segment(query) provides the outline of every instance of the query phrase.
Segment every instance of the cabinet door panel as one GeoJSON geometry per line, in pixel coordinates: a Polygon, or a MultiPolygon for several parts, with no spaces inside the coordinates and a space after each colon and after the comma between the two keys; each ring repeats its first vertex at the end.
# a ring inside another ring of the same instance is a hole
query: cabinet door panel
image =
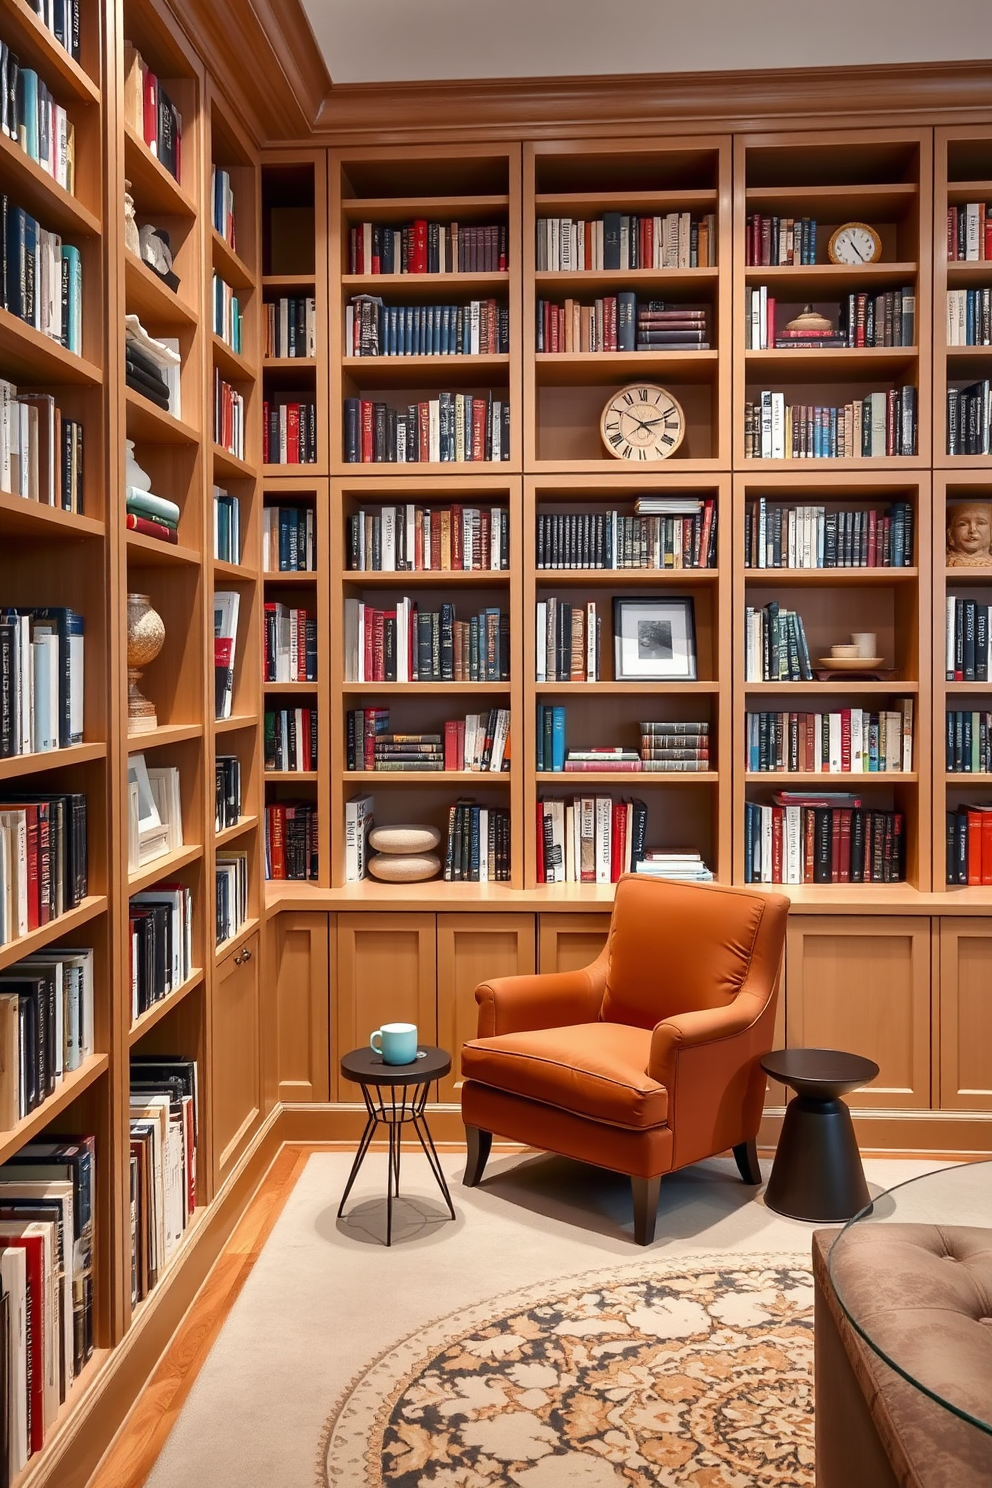
{"type": "Polygon", "coordinates": [[[260,1116],[260,1084],[258,1022],[259,1013],[258,936],[254,934],[238,951],[228,957],[219,967],[212,1000],[213,1040],[213,1068],[212,1083],[213,1135],[218,1181],[222,1182],[257,1126],[260,1116]]]}
{"type": "Polygon", "coordinates": [[[460,1055],[463,1040],[477,1036],[477,1009],[474,994],[477,984],[490,978],[531,973],[535,971],[535,923],[533,915],[441,914],[437,919],[438,991],[438,1040],[452,1054],[452,1070],[447,1078],[439,1082],[440,1101],[458,1102],[461,1082],[460,1055]]]}
{"type": "Polygon", "coordinates": [[[334,1065],[332,1083],[333,1098],[348,1101],[358,1097],[358,1087],[339,1078],[339,1060],[343,1054],[368,1044],[370,1034],[385,1022],[404,1021],[416,1023],[421,1044],[437,1043],[436,998],[436,930],[435,915],[367,912],[337,915],[333,1026],[334,1065]]]}
{"type": "Polygon", "coordinates": [[[851,1094],[852,1103],[861,1107],[928,1107],[930,1103],[930,922],[928,918],[876,916],[862,918],[794,915],[789,918],[786,977],[786,1025],[788,1046],[835,1048],[876,1060],[881,1073],[873,1083],[851,1094]]]}
{"type": "Polygon", "coordinates": [[[942,1109],[992,1109],[992,918],[942,918],[940,922],[940,970],[939,993],[940,1047],[939,1104],[942,1109]]]}
{"type": "Polygon", "coordinates": [[[608,936],[611,918],[609,913],[579,913],[575,914],[541,914],[540,920],[539,957],[538,969],[542,974],[577,970],[589,965],[599,954],[608,936]]]}
{"type": "Polygon", "coordinates": [[[278,1097],[282,1102],[325,1101],[329,1098],[329,935],[327,914],[283,913],[275,917],[272,932],[275,938],[275,969],[278,1016],[278,1097]]]}

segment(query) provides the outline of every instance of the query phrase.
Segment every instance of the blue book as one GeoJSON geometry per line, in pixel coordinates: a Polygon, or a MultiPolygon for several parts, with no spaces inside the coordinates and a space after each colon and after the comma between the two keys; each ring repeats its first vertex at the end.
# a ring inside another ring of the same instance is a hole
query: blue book
{"type": "Polygon", "coordinates": [[[63,285],[68,291],[64,295],[63,344],[71,351],[81,355],[82,345],[82,266],[79,250],[72,245],[62,243],[63,285]]]}
{"type": "Polygon", "coordinates": [[[403,355],[412,355],[414,350],[414,318],[415,312],[413,306],[408,306],[403,309],[404,323],[404,334],[403,355]]]}
{"type": "Polygon", "coordinates": [[[555,705],[552,711],[552,756],[551,767],[554,772],[563,772],[565,763],[565,707],[555,705]]]}
{"type": "Polygon", "coordinates": [[[632,291],[621,291],[618,296],[617,329],[617,351],[633,352],[636,348],[636,323],[637,319],[636,294],[632,291]]]}
{"type": "Polygon", "coordinates": [[[17,118],[17,138],[21,146],[32,159],[39,160],[38,109],[38,76],[32,69],[21,68],[18,79],[17,118]]]}
{"type": "Polygon", "coordinates": [[[10,204],[8,209],[7,226],[5,289],[7,309],[15,316],[24,318],[26,291],[26,214],[22,208],[10,204]]]}

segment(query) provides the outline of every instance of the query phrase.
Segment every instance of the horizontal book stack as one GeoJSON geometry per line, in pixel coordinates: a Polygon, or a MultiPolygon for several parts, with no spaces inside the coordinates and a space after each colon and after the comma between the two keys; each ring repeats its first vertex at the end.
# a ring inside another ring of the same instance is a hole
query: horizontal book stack
{"type": "Polygon", "coordinates": [[[0,490],[62,510],[82,513],[83,507],[82,467],[83,455],[83,430],[80,422],[64,418],[52,394],[19,391],[10,381],[0,378],[0,490]]]}
{"type": "Polygon", "coordinates": [[[947,255],[949,261],[992,261],[992,207],[982,201],[960,205],[949,205],[947,220],[947,255]]]}
{"type": "Polygon", "coordinates": [[[510,457],[510,407],[506,396],[490,392],[480,395],[446,392],[398,410],[386,403],[350,398],[344,400],[344,460],[349,463],[398,463],[508,461],[510,457]]]}
{"type": "Polygon", "coordinates": [[[417,602],[405,597],[398,599],[394,608],[382,611],[353,598],[345,599],[345,679],[354,682],[440,682],[497,682],[509,680],[509,614],[492,606],[464,621],[456,618],[454,605],[445,602],[438,610],[421,609],[417,602]]]}
{"type": "Polygon", "coordinates": [[[129,905],[129,957],[132,1019],[136,1019],[150,1007],[177,989],[192,974],[192,889],[178,882],[164,882],[130,897],[129,905]]]}
{"type": "Polygon", "coordinates": [[[509,353],[509,306],[494,299],[473,300],[466,304],[386,306],[380,298],[368,295],[354,296],[345,313],[345,355],[359,357],[398,356],[494,355],[509,353]]]}
{"type": "Polygon", "coordinates": [[[249,882],[248,855],[246,851],[226,850],[218,853],[215,859],[216,913],[215,940],[217,946],[238,934],[247,922],[249,882]]]}
{"type": "Polygon", "coordinates": [[[170,500],[129,485],[126,490],[126,528],[174,545],[178,543],[178,526],[181,514],[179,506],[170,500]]]}
{"type": "Polygon", "coordinates": [[[131,1292],[133,1304],[145,1298],[161,1278],[180,1245],[184,1234],[193,1217],[197,1201],[197,1160],[199,1129],[197,1062],[172,1054],[131,1055],[130,1071],[129,1129],[131,1244],[131,1292]]]}
{"type": "Polygon", "coordinates": [[[69,608],[28,609],[0,609],[0,758],[66,748],[83,741],[84,657],[84,618],[69,608]]]}
{"type": "Polygon", "coordinates": [[[615,882],[641,860],[644,851],[647,814],[645,802],[638,800],[616,801],[606,796],[586,796],[570,799],[539,800],[537,804],[537,882],[545,884],[570,882],[607,884],[615,882]]]}
{"type": "Polygon", "coordinates": [[[213,490],[213,513],[214,557],[219,561],[237,565],[241,563],[241,540],[240,499],[215,484],[213,490]]]}
{"type": "Polygon", "coordinates": [[[238,824],[241,818],[242,808],[242,794],[241,763],[238,756],[218,754],[215,758],[215,830],[219,832],[238,824]]]}
{"type": "Polygon", "coordinates": [[[535,678],[538,683],[600,681],[601,620],[596,600],[574,605],[555,597],[536,602],[535,634],[536,638],[535,678]]]}
{"type": "Polygon", "coordinates": [[[316,805],[311,801],[277,802],[266,806],[265,821],[265,856],[266,878],[272,880],[303,880],[316,879],[318,875],[317,838],[318,824],[316,805]]]}
{"type": "Polygon", "coordinates": [[[263,675],[265,682],[293,682],[316,681],[317,665],[317,616],[301,609],[270,601],[264,604],[263,675]]]}
{"type": "Polygon", "coordinates": [[[949,885],[973,886],[992,885],[992,802],[975,802],[946,813],[946,880],[949,885]]]}
{"type": "Polygon", "coordinates": [[[715,500],[691,498],[646,498],[636,502],[633,516],[616,511],[555,513],[537,513],[536,568],[549,570],[713,568],[716,562],[717,516],[715,500]],[[643,507],[663,507],[676,514],[640,514],[643,507]]]}
{"type": "Polygon", "coordinates": [[[696,882],[709,882],[715,878],[698,851],[691,849],[646,849],[641,860],[632,865],[635,872],[659,879],[696,882]]]}
{"type": "Polygon", "coordinates": [[[348,568],[353,571],[497,571],[509,568],[509,514],[505,508],[445,507],[423,507],[411,503],[355,512],[347,518],[348,568]]]}
{"type": "Polygon", "coordinates": [[[904,819],[900,812],[863,809],[860,796],[835,792],[812,794],[777,792],[771,805],[745,802],[745,881],[783,884],[826,883],[888,883],[901,881],[904,875],[904,819]]]}
{"type": "Polygon", "coordinates": [[[948,346],[963,345],[992,345],[992,288],[985,287],[981,289],[949,290],[947,294],[947,314],[946,337],[948,346]]]}
{"type": "Polygon", "coordinates": [[[211,219],[213,228],[232,249],[237,249],[233,186],[229,172],[213,164],[212,168],[211,219]]]}
{"type": "Polygon", "coordinates": [[[147,398],[159,408],[177,418],[182,418],[180,373],[181,363],[178,337],[153,337],[145,329],[136,315],[130,314],[125,317],[125,378],[127,386],[147,398]]]}
{"type": "Polygon", "coordinates": [[[682,773],[704,772],[714,768],[710,755],[710,726],[708,721],[640,721],[640,751],[641,767],[644,771],[682,773]]]}
{"type": "Polygon", "coordinates": [[[354,275],[452,273],[482,273],[505,272],[508,267],[508,230],[505,222],[490,225],[447,223],[419,218],[398,226],[366,222],[351,228],[349,234],[349,272],[354,275]]]}
{"type": "Polygon", "coordinates": [[[314,571],[316,567],[315,540],[315,513],[311,506],[295,506],[289,507],[267,506],[263,512],[262,537],[262,568],[267,573],[281,572],[314,571]]]}
{"type": "Polygon", "coordinates": [[[946,757],[945,766],[948,773],[992,773],[992,713],[985,711],[948,710],[946,714],[946,757]]]}
{"type": "MultiPolygon", "coordinates": [[[[214,369],[214,397],[213,418],[214,442],[229,453],[240,459],[244,460],[245,438],[245,397],[221,376],[219,369],[214,369]]],[[[268,409],[263,425],[263,435],[268,426],[268,409]]]]}
{"type": "Polygon", "coordinates": [[[214,695],[215,719],[229,718],[232,710],[237,636],[240,610],[240,593],[236,590],[227,591],[215,590],[213,603],[214,615],[214,695]]]}
{"type": "Polygon", "coordinates": [[[243,315],[237,294],[215,271],[212,275],[212,293],[211,298],[213,318],[212,328],[215,335],[219,337],[236,353],[242,353],[242,331],[243,315]]]}
{"type": "Polygon", "coordinates": [[[124,74],[123,109],[125,120],[153,154],[177,181],[181,178],[182,154],[182,117],[157,77],[146,64],[140,54],[128,41],[124,42],[124,74]]]}
{"type": "Polygon", "coordinates": [[[268,771],[310,772],[317,769],[317,709],[311,706],[266,710],[264,717],[264,768],[268,771]]]}
{"type": "Polygon", "coordinates": [[[716,230],[714,213],[698,217],[688,212],[671,212],[661,215],[646,216],[609,212],[597,219],[539,218],[536,225],[536,267],[538,272],[570,272],[703,267],[714,267],[716,260],[716,230]]]}
{"type": "Polygon", "coordinates": [[[301,398],[279,402],[264,401],[263,406],[263,463],[286,465],[315,464],[317,459],[316,406],[312,399],[301,398]]]}
{"type": "Polygon", "coordinates": [[[822,569],[880,567],[908,567],[913,565],[913,508],[909,502],[894,502],[884,508],[827,509],[819,505],[786,506],[762,497],[747,503],[745,533],[745,566],[750,569],[822,569]]]}
{"type": "Polygon", "coordinates": [[[88,869],[86,796],[79,793],[20,793],[3,790],[0,809],[0,945],[8,943],[53,920],[79,905],[87,895],[88,869]]]}
{"type": "Polygon", "coordinates": [[[615,296],[607,296],[586,305],[570,298],[559,304],[543,300],[537,302],[537,351],[551,353],[677,350],[708,350],[708,310],[704,307],[682,306],[660,301],[639,302],[634,292],[621,292],[615,296]]]}
{"type": "Polygon", "coordinates": [[[910,772],[913,768],[913,698],[903,698],[898,708],[874,712],[855,708],[844,708],[829,712],[748,712],[746,716],[745,747],[745,766],[748,771],[847,773],[910,772]]]}
{"type": "Polygon", "coordinates": [[[264,339],[263,356],[270,358],[312,358],[316,356],[316,302],[313,296],[283,297],[265,304],[264,339]]]}
{"type": "Polygon", "coordinates": [[[25,153],[70,194],[74,194],[75,150],[74,127],[63,108],[53,96],[45,82],[34,70],[22,66],[17,56],[5,42],[0,42],[0,129],[23,149],[25,153]]]}
{"type": "Polygon", "coordinates": [[[786,404],[783,392],[762,391],[757,400],[746,400],[744,433],[745,457],[771,459],[852,458],[911,456],[916,453],[917,401],[915,387],[906,385],[837,406],[786,404]]]}
{"type": "Polygon", "coordinates": [[[63,241],[58,233],[45,229],[36,218],[4,194],[0,194],[0,219],[5,229],[0,236],[0,274],[4,292],[3,309],[75,353],[82,353],[83,269],[79,249],[63,241]]]}
{"type": "Polygon", "coordinates": [[[802,617],[796,612],[781,608],[775,600],[762,607],[747,606],[745,613],[745,680],[749,682],[786,681],[812,681],[813,676],[802,617]]]}
{"type": "Polygon", "coordinates": [[[789,217],[771,216],[755,213],[747,216],[745,239],[745,261],[748,266],[811,265],[816,264],[817,244],[817,221],[806,217],[796,219],[789,217]]]}
{"type": "Polygon", "coordinates": [[[95,1051],[93,950],[51,946],[0,971],[0,1129],[8,1131],[55,1093],[68,1073],[79,1068],[95,1051]]]}
{"type": "Polygon", "coordinates": [[[947,391],[947,453],[951,455],[986,455],[992,452],[992,383],[988,378],[960,387],[949,387],[947,391]]]}
{"type": "Polygon", "coordinates": [[[709,309],[703,306],[685,306],[654,300],[638,303],[636,321],[636,351],[677,351],[708,350],[710,346],[708,325],[709,309]]]}
{"type": "Polygon", "coordinates": [[[443,871],[444,880],[455,882],[510,882],[511,817],[508,809],[482,806],[471,801],[460,800],[449,808],[448,828],[443,871]]]}
{"type": "Polygon", "coordinates": [[[992,630],[992,607],[980,602],[949,594],[946,600],[945,649],[945,675],[947,681],[989,681],[989,643],[992,630]]]}

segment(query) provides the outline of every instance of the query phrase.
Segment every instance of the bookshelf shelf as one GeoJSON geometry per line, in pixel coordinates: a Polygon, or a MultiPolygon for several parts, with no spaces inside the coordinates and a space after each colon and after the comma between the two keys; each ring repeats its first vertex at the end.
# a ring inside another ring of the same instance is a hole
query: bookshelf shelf
{"type": "Polygon", "coordinates": [[[852,266],[828,263],[805,265],[746,265],[744,269],[745,282],[773,285],[781,297],[791,294],[798,298],[805,296],[820,299],[835,294],[844,296],[858,291],[863,285],[879,292],[891,284],[895,286],[914,280],[918,270],[918,263],[881,261],[852,266]]]}
{"type": "Polygon", "coordinates": [[[149,1008],[131,1023],[128,1036],[128,1044],[132,1047],[163,1019],[171,1015],[180,1002],[204,983],[204,973],[202,968],[196,968],[181,984],[166,996],[153,1003],[149,1008]]]}
{"type": "Polygon", "coordinates": [[[159,857],[138,869],[128,873],[128,892],[133,895],[159,882],[167,880],[177,873],[202,859],[204,855],[204,849],[201,844],[187,846],[159,857]]]}
{"type": "Polygon", "coordinates": [[[198,218],[198,208],[196,203],[170,173],[151,153],[128,121],[123,122],[124,138],[125,176],[131,181],[135,200],[143,212],[155,212],[175,217],[198,218]]]}
{"type": "Polygon", "coordinates": [[[854,585],[916,585],[919,581],[919,570],[915,568],[866,567],[836,569],[752,568],[744,570],[745,584],[764,587],[803,585],[814,587],[846,587],[854,585]]]}
{"type": "Polygon", "coordinates": [[[240,458],[214,442],[212,449],[212,456],[215,475],[223,479],[234,480],[255,478],[257,474],[256,467],[247,461],[240,458]]]}
{"type": "Polygon", "coordinates": [[[502,785],[510,786],[510,771],[496,771],[498,772],[458,770],[430,771],[390,771],[346,770],[341,777],[345,786],[355,783],[379,786],[380,784],[401,786],[411,784],[451,785],[470,784],[482,787],[502,785]]]}
{"type": "Polygon", "coordinates": [[[464,381],[469,378],[474,386],[488,378],[505,379],[510,363],[510,355],[438,355],[359,357],[341,357],[341,371],[368,388],[391,388],[403,383],[407,374],[417,377],[418,385],[439,382],[445,386],[449,380],[464,381]]]}
{"type": "Polygon", "coordinates": [[[687,697],[714,695],[720,693],[720,682],[704,680],[687,682],[632,682],[604,681],[589,683],[555,682],[534,684],[535,690],[543,696],[553,694],[564,698],[597,695],[607,696],[611,695],[641,698],[670,696],[687,697]]]}
{"type": "Polygon", "coordinates": [[[108,903],[106,895],[94,894],[86,897],[78,906],[26,935],[0,946],[0,969],[4,969],[36,951],[41,950],[53,940],[71,934],[107,911],[108,903]]]}
{"type": "Polygon", "coordinates": [[[779,209],[779,215],[801,216],[806,215],[840,224],[848,219],[867,220],[907,214],[919,199],[919,188],[915,182],[889,182],[885,183],[802,185],[754,185],[746,187],[745,198],[747,208],[779,209]]]}
{"type": "Polygon", "coordinates": [[[231,733],[259,727],[259,715],[254,713],[237,715],[224,719],[213,720],[214,733],[223,734],[231,733]]]}
{"type": "Polygon", "coordinates": [[[193,425],[157,407],[142,395],[128,387],[125,394],[127,432],[129,437],[139,441],[192,446],[200,444],[200,433],[193,425]]]}
{"type": "Polygon", "coordinates": [[[106,534],[105,524],[101,520],[24,499],[6,492],[0,492],[0,526],[5,536],[17,536],[47,543],[76,544],[82,540],[103,538],[106,534]]]}
{"type": "MultiPolygon", "coordinates": [[[[342,583],[355,583],[363,588],[370,587],[405,588],[410,587],[446,588],[452,585],[462,588],[477,588],[481,582],[489,586],[504,587],[510,584],[510,573],[506,570],[462,570],[442,569],[420,570],[359,570],[347,569],[342,572],[342,583]]],[[[313,579],[312,573],[298,576],[313,579]]]]}
{"type": "Polygon", "coordinates": [[[147,732],[127,735],[127,746],[128,754],[203,738],[203,723],[181,724],[161,725],[155,729],[147,732]]]}
{"type": "Polygon", "coordinates": [[[663,215],[667,212],[676,210],[705,212],[716,207],[719,197],[715,190],[687,188],[651,191],[613,191],[537,192],[534,197],[535,216],[586,217],[616,211],[639,215],[663,215]]]}
{"type": "MultiPolygon", "coordinates": [[[[992,279],[992,260],[966,261],[945,261],[944,266],[948,283],[956,288],[978,288],[987,287],[992,279]]],[[[989,188],[988,195],[992,199],[992,188],[989,188]]]]}
{"type": "MultiPolygon", "coordinates": [[[[860,381],[876,379],[902,379],[914,371],[919,359],[918,349],[914,347],[873,347],[869,348],[819,348],[788,350],[750,350],[745,353],[748,381],[754,383],[760,378],[783,379],[794,374],[797,380],[806,383],[814,380],[818,383],[860,381]]],[[[811,401],[800,396],[798,402],[811,401]]]]}
{"type": "Polygon", "coordinates": [[[677,378],[681,382],[712,382],[717,372],[719,353],[713,349],[700,351],[598,352],[534,353],[534,363],[538,379],[543,386],[576,386],[593,381],[605,383],[628,380],[663,381],[667,377],[677,378]]]}
{"type": "Polygon", "coordinates": [[[919,693],[919,682],[894,677],[888,681],[862,681],[848,680],[831,682],[813,681],[745,682],[743,686],[748,695],[772,695],[797,698],[832,695],[873,696],[911,695],[919,693]]]}
{"type": "Polygon", "coordinates": [[[223,846],[237,839],[258,826],[259,819],[256,814],[242,816],[237,822],[215,834],[214,842],[216,846],[223,846]]]}
{"type": "Polygon", "coordinates": [[[257,931],[260,923],[258,917],[252,915],[242,926],[235,935],[217,945],[215,949],[215,961],[219,964],[243,946],[257,931]]]}
{"type": "Polygon", "coordinates": [[[42,381],[51,384],[76,384],[97,387],[103,383],[103,371],[96,364],[73,352],[5,310],[0,310],[0,358],[8,375],[25,382],[42,381]]]}
{"type": "MultiPolygon", "coordinates": [[[[265,583],[281,586],[297,587],[304,586],[313,586],[320,577],[320,570],[309,570],[277,571],[264,570],[261,575],[265,583]]],[[[404,579],[413,578],[411,574],[404,576],[404,579]]]]}
{"type": "Polygon", "coordinates": [[[826,772],[794,771],[744,771],[744,779],[747,784],[773,785],[777,788],[789,788],[793,786],[818,786],[824,789],[856,789],[868,785],[903,784],[918,784],[920,778],[917,772],[826,772]]]}
{"type": "Polygon", "coordinates": [[[275,694],[303,695],[315,693],[319,683],[316,679],[309,681],[296,681],[282,682],[264,681],[263,690],[266,695],[275,694]]]}
{"type": "Polygon", "coordinates": [[[290,273],[280,274],[264,274],[261,279],[261,284],[263,291],[269,289],[298,289],[302,290],[315,288],[316,284],[315,276],[311,271],[297,274],[290,273]]]}
{"type": "MultiPolygon", "coordinates": [[[[449,212],[454,214],[454,220],[470,222],[472,217],[483,211],[505,209],[509,206],[510,198],[507,194],[479,195],[417,195],[415,216],[438,219],[449,212]]],[[[341,197],[341,211],[350,222],[372,221],[406,221],[414,210],[411,201],[400,197],[341,197]]]]}
{"type": "Polygon", "coordinates": [[[279,782],[316,781],[319,772],[314,770],[306,771],[294,771],[266,770],[264,773],[266,781],[279,782]]]}
{"type": "Polygon", "coordinates": [[[179,544],[173,544],[133,531],[128,531],[126,535],[127,549],[134,562],[146,566],[154,566],[167,567],[178,564],[200,567],[201,557],[199,550],[179,544]]]}
{"type": "Polygon", "coordinates": [[[255,372],[246,358],[231,347],[220,336],[213,334],[211,341],[212,352],[214,362],[225,378],[240,383],[254,380],[255,372]]]}
{"type": "Polygon", "coordinates": [[[200,322],[196,311],[162,281],[144,262],[131,252],[125,252],[124,258],[126,303],[129,311],[137,314],[144,324],[146,320],[157,324],[194,327],[200,322]]]}
{"type": "Polygon", "coordinates": [[[718,287],[720,271],[717,267],[702,266],[684,269],[670,268],[649,268],[602,270],[555,271],[537,270],[534,275],[535,288],[548,294],[586,299],[595,292],[614,292],[620,288],[644,289],[647,293],[654,284],[666,290],[701,291],[718,287]]]}
{"type": "Polygon", "coordinates": [[[651,568],[633,569],[565,569],[536,568],[535,582],[538,589],[555,589],[565,585],[578,584],[582,587],[629,589],[661,586],[675,588],[695,587],[702,585],[718,588],[720,584],[719,570],[702,568],[662,569],[651,568]]]}
{"type": "Polygon", "coordinates": [[[82,743],[51,751],[18,755],[0,759],[0,780],[6,780],[107,758],[107,745],[103,743],[82,743]]]}
{"type": "MultiPolygon", "coordinates": [[[[447,696],[463,695],[468,696],[495,696],[509,694],[511,687],[510,682],[453,682],[449,681],[401,683],[395,682],[357,682],[343,681],[342,691],[347,694],[370,693],[392,696],[408,695],[414,697],[424,697],[432,693],[447,696]]],[[[286,690],[286,684],[266,684],[267,690],[271,686],[274,691],[286,690]]],[[[316,684],[299,684],[302,690],[314,691],[316,684]]]]}
{"type": "Polygon", "coordinates": [[[449,272],[426,274],[397,273],[391,274],[341,274],[341,286],[346,298],[362,293],[379,294],[394,291],[410,301],[444,303],[452,296],[474,298],[489,296],[507,288],[510,281],[510,271],[483,272],[449,272]]]}
{"type": "Polygon", "coordinates": [[[237,582],[257,582],[260,576],[259,571],[241,564],[236,564],[213,558],[212,565],[215,579],[237,582]]]}
{"type": "Polygon", "coordinates": [[[535,771],[535,779],[539,786],[553,785],[560,786],[564,785],[583,795],[583,785],[607,784],[629,789],[660,785],[684,787],[689,786],[711,786],[719,781],[720,776],[718,771],[680,772],[650,771],[639,770],[629,771],[565,771],[558,772],[535,771]]]}
{"type": "Polygon", "coordinates": [[[233,247],[212,226],[210,236],[210,242],[213,268],[233,289],[254,291],[256,287],[256,278],[233,247]]]}
{"type": "Polygon", "coordinates": [[[0,1162],[4,1162],[26,1142],[42,1131],[64,1110],[108,1070],[110,1060],[105,1052],[88,1057],[78,1069],[67,1072],[51,1096],[21,1120],[9,1132],[0,1132],[0,1162]]]}
{"type": "Polygon", "coordinates": [[[262,363],[263,371],[276,369],[294,372],[307,369],[312,370],[318,366],[318,359],[309,357],[285,357],[265,356],[262,363]]]}
{"type": "Polygon", "coordinates": [[[5,134],[0,134],[0,172],[8,178],[6,189],[17,203],[37,216],[49,230],[55,230],[70,236],[99,236],[101,229],[99,218],[76,197],[63,187],[22,148],[5,134]]]}
{"type": "Polygon", "coordinates": [[[985,788],[992,785],[992,773],[976,771],[968,772],[945,772],[945,784],[956,789],[963,787],[977,786],[985,788]]]}

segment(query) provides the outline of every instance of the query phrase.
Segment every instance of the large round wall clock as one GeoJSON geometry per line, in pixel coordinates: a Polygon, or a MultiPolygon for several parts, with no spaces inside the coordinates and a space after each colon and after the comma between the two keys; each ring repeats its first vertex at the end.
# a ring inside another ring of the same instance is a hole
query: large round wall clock
{"type": "Polygon", "coordinates": [[[872,226],[859,222],[848,222],[838,227],[832,235],[828,244],[828,256],[831,263],[856,266],[863,263],[876,262],[881,259],[882,245],[880,236],[872,226]]]}
{"type": "Polygon", "coordinates": [[[659,386],[647,383],[637,383],[626,386],[610,397],[602,412],[600,423],[601,436],[608,452],[616,458],[638,463],[666,459],[677,450],[685,435],[686,423],[683,409],[670,392],[659,386]]]}

